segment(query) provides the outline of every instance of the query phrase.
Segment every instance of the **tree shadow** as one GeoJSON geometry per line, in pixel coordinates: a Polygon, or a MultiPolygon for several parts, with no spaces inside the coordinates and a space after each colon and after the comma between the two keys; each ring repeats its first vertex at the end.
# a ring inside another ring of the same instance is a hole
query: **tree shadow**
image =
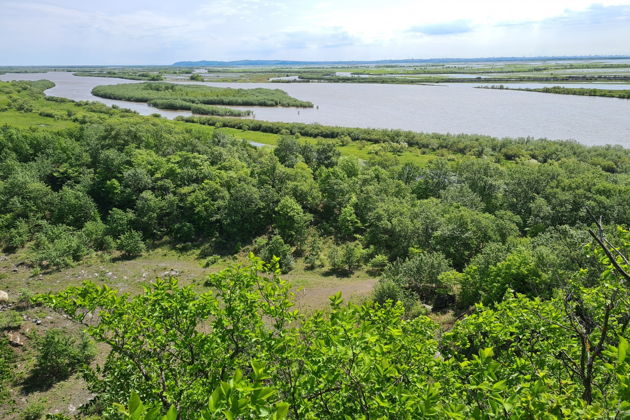
{"type": "Polygon", "coordinates": [[[60,378],[52,377],[43,373],[39,369],[35,368],[31,372],[28,377],[23,380],[21,384],[21,392],[26,395],[30,394],[34,392],[44,392],[50,389],[57,383],[68,378],[60,378]]]}
{"type": "Polygon", "coordinates": [[[327,277],[332,277],[347,278],[351,277],[354,272],[353,271],[336,269],[328,269],[328,270],[321,272],[322,276],[327,277]]]}

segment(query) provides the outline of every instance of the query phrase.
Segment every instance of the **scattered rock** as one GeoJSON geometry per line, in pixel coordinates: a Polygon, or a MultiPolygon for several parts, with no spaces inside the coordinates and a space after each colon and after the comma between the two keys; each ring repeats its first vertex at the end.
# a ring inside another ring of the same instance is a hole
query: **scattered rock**
{"type": "Polygon", "coordinates": [[[172,276],[173,277],[179,276],[179,275],[181,272],[177,270],[173,269],[166,271],[161,275],[164,277],[172,276]]]}
{"type": "Polygon", "coordinates": [[[8,340],[10,345],[16,347],[20,347],[24,345],[23,341],[21,337],[18,333],[8,333],[8,340]]]}
{"type": "Polygon", "coordinates": [[[0,290],[0,302],[8,302],[9,298],[9,296],[7,292],[2,290],[0,290]]]}
{"type": "Polygon", "coordinates": [[[35,322],[36,325],[41,325],[42,323],[43,322],[39,319],[36,319],[35,322]]]}

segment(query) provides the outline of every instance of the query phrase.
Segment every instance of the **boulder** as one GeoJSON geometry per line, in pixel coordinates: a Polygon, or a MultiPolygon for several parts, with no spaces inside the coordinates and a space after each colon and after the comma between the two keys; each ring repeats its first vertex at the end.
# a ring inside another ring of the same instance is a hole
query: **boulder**
{"type": "Polygon", "coordinates": [[[7,302],[9,300],[9,296],[7,292],[2,290],[0,290],[0,302],[7,302]]]}

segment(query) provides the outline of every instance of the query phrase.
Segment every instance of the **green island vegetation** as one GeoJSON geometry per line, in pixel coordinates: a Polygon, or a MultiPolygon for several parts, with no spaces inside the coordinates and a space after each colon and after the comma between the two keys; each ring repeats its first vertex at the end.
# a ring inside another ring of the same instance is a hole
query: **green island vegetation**
{"type": "Polygon", "coordinates": [[[111,70],[109,71],[91,71],[75,72],[72,74],[76,76],[89,77],[124,78],[122,79],[136,80],[159,81],[164,79],[162,72],[139,72],[119,71],[115,71],[111,70]]]}
{"type": "MultiPolygon", "coordinates": [[[[472,77],[450,77],[443,75],[439,76],[429,74],[424,77],[417,75],[413,77],[399,77],[396,75],[378,75],[366,77],[351,76],[341,76],[334,73],[309,73],[299,75],[298,81],[312,81],[346,83],[370,83],[393,84],[412,84],[435,83],[477,83],[481,81],[490,83],[527,82],[556,82],[579,83],[602,82],[617,82],[624,83],[630,81],[630,74],[546,74],[546,73],[534,75],[524,74],[513,74],[498,76],[480,76],[473,75],[472,77]]],[[[293,80],[277,80],[274,82],[282,82],[289,83],[293,80]]]]}
{"type": "Polygon", "coordinates": [[[197,104],[214,105],[257,106],[309,107],[313,107],[312,103],[292,98],[280,89],[243,89],[221,88],[199,85],[187,85],[159,82],[148,82],[146,83],[133,83],[113,85],[96,86],[91,92],[96,96],[111,99],[115,99],[139,102],[149,102],[153,100],[179,100],[197,104]]]}
{"type": "Polygon", "coordinates": [[[174,110],[189,110],[194,114],[219,116],[238,117],[243,117],[252,115],[252,112],[248,110],[241,110],[224,107],[220,107],[211,105],[207,105],[186,101],[188,100],[170,99],[156,99],[146,102],[151,106],[161,109],[174,110]]]}
{"type": "Polygon", "coordinates": [[[501,85],[492,85],[490,86],[479,86],[479,88],[483,88],[505,90],[512,90],[547,93],[586,96],[595,96],[616,98],[623,99],[630,99],[630,90],[624,90],[593,88],[575,88],[556,86],[540,88],[520,88],[508,87],[501,85]]]}
{"type": "Polygon", "coordinates": [[[42,95],[50,81],[0,83],[0,279],[5,296],[0,307],[0,418],[218,419],[421,418],[445,419],[530,418],[602,419],[630,416],[629,297],[630,151],[620,146],[587,147],[574,142],[447,135],[264,122],[215,117],[193,117],[172,121],[91,102],[79,102],[42,95]],[[338,290],[349,292],[362,286],[368,290],[347,302],[338,290]],[[275,145],[254,148],[249,141],[275,145]]]}

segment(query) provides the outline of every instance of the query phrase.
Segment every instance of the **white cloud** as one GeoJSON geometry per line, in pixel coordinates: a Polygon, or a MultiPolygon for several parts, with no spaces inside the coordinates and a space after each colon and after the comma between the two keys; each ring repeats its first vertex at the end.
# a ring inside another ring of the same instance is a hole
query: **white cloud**
{"type": "Polygon", "coordinates": [[[600,0],[595,7],[591,0],[502,0],[442,0],[438,2],[422,0],[347,0],[343,1],[293,0],[181,0],[176,2],[161,0],[111,0],[104,2],[73,0],[1,1],[3,5],[0,17],[0,64],[63,63],[140,63],[167,64],[177,60],[258,58],[347,59],[504,55],[585,54],[612,52],[629,54],[630,50],[620,39],[630,39],[630,0],[600,0]]]}

